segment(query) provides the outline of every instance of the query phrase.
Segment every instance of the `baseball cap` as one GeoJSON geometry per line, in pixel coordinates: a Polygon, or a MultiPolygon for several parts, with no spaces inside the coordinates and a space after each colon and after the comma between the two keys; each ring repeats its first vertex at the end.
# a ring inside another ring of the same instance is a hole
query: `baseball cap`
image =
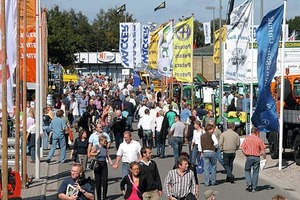
{"type": "Polygon", "coordinates": [[[217,193],[217,192],[210,189],[205,191],[204,195],[206,199],[211,197],[215,194],[217,193]]]}

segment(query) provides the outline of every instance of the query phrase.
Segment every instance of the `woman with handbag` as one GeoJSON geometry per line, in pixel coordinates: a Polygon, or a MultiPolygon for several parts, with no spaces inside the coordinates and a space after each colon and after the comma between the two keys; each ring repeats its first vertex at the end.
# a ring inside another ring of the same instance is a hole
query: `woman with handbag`
{"type": "Polygon", "coordinates": [[[76,163],[81,163],[83,167],[83,171],[85,171],[86,170],[88,157],[87,154],[88,145],[87,132],[87,131],[83,129],[79,131],[79,137],[75,139],[74,143],[73,148],[71,151],[70,158],[70,160],[72,160],[76,163]]]}
{"type": "Polygon", "coordinates": [[[120,187],[122,192],[124,196],[124,199],[129,200],[141,200],[143,199],[142,194],[140,191],[141,183],[139,176],[140,168],[139,170],[139,165],[138,163],[134,161],[135,162],[130,163],[130,173],[121,180],[120,187]],[[125,189],[125,184],[126,186],[126,192],[125,189]]]}
{"type": "Polygon", "coordinates": [[[94,166],[91,166],[94,171],[96,189],[97,193],[97,196],[98,200],[105,199],[103,200],[107,199],[108,179],[108,173],[107,160],[109,161],[110,165],[113,165],[112,161],[109,155],[108,151],[106,147],[107,143],[107,137],[100,134],[99,139],[99,145],[97,145],[93,146],[90,155],[95,157],[94,158],[94,166]],[[103,189],[103,194],[101,199],[101,197],[101,186],[103,189]]]}

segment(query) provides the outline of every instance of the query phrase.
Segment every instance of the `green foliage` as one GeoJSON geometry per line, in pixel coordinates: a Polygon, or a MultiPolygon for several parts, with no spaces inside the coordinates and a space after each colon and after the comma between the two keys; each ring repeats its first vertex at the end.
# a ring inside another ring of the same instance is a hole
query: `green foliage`
{"type": "Polygon", "coordinates": [[[289,35],[291,35],[294,30],[295,30],[297,34],[296,33],[297,37],[296,35],[296,40],[300,40],[300,16],[295,16],[297,17],[287,20],[287,24],[289,24],[289,35]]]}

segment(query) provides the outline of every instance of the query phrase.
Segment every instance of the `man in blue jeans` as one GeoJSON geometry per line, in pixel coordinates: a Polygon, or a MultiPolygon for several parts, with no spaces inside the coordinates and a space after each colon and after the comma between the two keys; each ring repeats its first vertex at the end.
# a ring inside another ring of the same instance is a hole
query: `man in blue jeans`
{"type": "Polygon", "coordinates": [[[184,137],[185,127],[184,123],[180,121],[180,116],[178,115],[176,115],[174,119],[175,121],[175,123],[173,123],[170,129],[169,136],[171,139],[172,137],[172,144],[174,155],[175,164],[176,164],[179,156],[182,150],[182,148],[184,141],[184,137]]]}
{"type": "Polygon", "coordinates": [[[205,128],[205,133],[201,135],[201,145],[202,151],[201,155],[204,159],[204,167],[205,183],[204,181],[205,186],[213,185],[217,185],[216,178],[216,177],[217,157],[215,149],[218,148],[218,141],[216,137],[213,133],[215,128],[215,126],[211,124],[208,124],[205,128]]]}
{"type": "Polygon", "coordinates": [[[245,156],[246,156],[245,169],[246,189],[246,190],[254,192],[257,190],[258,178],[259,174],[260,160],[260,155],[262,154],[263,155],[263,159],[266,159],[266,153],[265,149],[266,147],[262,140],[258,136],[259,132],[257,128],[256,127],[252,127],[250,136],[246,137],[241,146],[242,151],[245,156]],[[251,170],[253,170],[252,177],[251,174],[251,170]]]}

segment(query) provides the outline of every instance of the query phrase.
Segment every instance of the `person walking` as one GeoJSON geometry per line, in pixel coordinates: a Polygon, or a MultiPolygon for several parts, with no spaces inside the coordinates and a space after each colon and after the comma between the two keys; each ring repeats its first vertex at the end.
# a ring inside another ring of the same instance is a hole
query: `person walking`
{"type": "MultiPolygon", "coordinates": [[[[224,164],[223,157],[220,146],[218,146],[217,150],[216,148],[217,159],[219,162],[223,167],[225,170],[224,164]]],[[[221,131],[215,123],[211,123],[215,126],[215,129],[213,133],[216,137],[218,141],[219,142],[221,134],[223,133],[221,131]]]]}
{"type": "Polygon", "coordinates": [[[266,159],[266,153],[265,149],[266,147],[262,140],[258,137],[259,131],[256,127],[252,127],[250,136],[246,137],[241,146],[242,151],[245,156],[246,156],[245,169],[246,189],[246,190],[254,192],[257,190],[258,179],[259,175],[260,161],[260,156],[262,153],[263,159],[266,159]],[[251,173],[252,170],[252,175],[251,173]]]}
{"type": "Polygon", "coordinates": [[[192,156],[191,163],[197,165],[197,159],[199,163],[200,157],[199,152],[202,152],[201,145],[201,136],[203,133],[204,132],[202,128],[201,123],[200,121],[195,121],[194,124],[195,131],[194,129],[193,133],[193,137],[191,146],[192,156]]]}
{"type": "Polygon", "coordinates": [[[164,182],[164,191],[166,195],[169,200],[185,199],[190,200],[196,200],[196,185],[194,176],[194,172],[188,169],[189,165],[189,160],[188,158],[184,156],[180,156],[177,161],[177,169],[170,170],[167,175],[164,182]]]}
{"type": "Polygon", "coordinates": [[[142,139],[143,147],[147,146],[151,148],[153,147],[153,138],[155,127],[155,123],[151,117],[149,116],[150,112],[148,108],[146,109],[145,110],[145,115],[139,119],[138,125],[137,126],[138,128],[142,127],[143,131],[143,135],[142,139]]]}
{"type": "Polygon", "coordinates": [[[100,123],[96,124],[95,131],[89,138],[88,143],[88,148],[87,153],[88,151],[88,157],[92,156],[90,154],[92,147],[93,147],[99,144],[99,138],[102,134],[103,135],[106,137],[108,143],[106,145],[107,148],[109,148],[111,143],[111,140],[108,134],[107,133],[102,131],[102,127],[103,128],[101,124],[100,123]]]}
{"type": "Polygon", "coordinates": [[[233,123],[228,123],[228,127],[227,131],[223,132],[220,137],[219,144],[220,149],[223,151],[223,157],[224,167],[227,173],[226,182],[234,183],[233,167],[233,163],[236,156],[236,151],[239,149],[240,145],[240,138],[238,134],[234,131],[235,127],[235,124],[233,123]]]}
{"type": "Polygon", "coordinates": [[[181,116],[177,115],[175,117],[175,123],[171,126],[169,134],[169,137],[172,138],[172,144],[174,156],[175,163],[177,163],[177,159],[178,159],[180,153],[181,153],[184,141],[184,135],[185,127],[184,123],[180,121],[180,117],[181,116]]]}
{"type": "Polygon", "coordinates": [[[156,126],[155,130],[156,129],[155,135],[157,151],[157,156],[159,157],[163,155],[164,156],[165,145],[165,141],[163,141],[161,134],[163,133],[161,132],[163,120],[164,119],[163,115],[163,111],[161,109],[158,113],[159,115],[160,116],[156,117],[155,122],[156,126]]]}
{"type": "Polygon", "coordinates": [[[189,123],[186,130],[185,131],[185,136],[188,142],[189,152],[190,163],[192,161],[193,151],[191,147],[192,147],[192,143],[195,127],[194,128],[194,123],[196,120],[195,116],[190,116],[188,120],[189,120],[189,123]]]}
{"type": "Polygon", "coordinates": [[[138,162],[134,161],[129,164],[130,166],[130,172],[127,176],[123,177],[123,178],[120,184],[120,187],[124,197],[124,199],[129,200],[143,200],[142,193],[140,190],[141,186],[140,175],[140,171],[138,162]],[[125,185],[127,186],[125,191],[125,185]]]}
{"type": "Polygon", "coordinates": [[[130,133],[132,132],[126,131],[124,133],[124,140],[119,147],[119,148],[116,155],[117,155],[116,161],[114,165],[113,164],[113,169],[117,169],[122,158],[122,178],[123,178],[129,174],[130,170],[130,168],[129,163],[140,160],[140,153],[141,147],[140,143],[132,139],[132,134],[130,133]]]}
{"type": "Polygon", "coordinates": [[[159,200],[159,196],[163,195],[162,194],[162,185],[159,172],[157,165],[155,161],[151,159],[152,152],[150,147],[142,147],[140,153],[142,157],[140,161],[139,160],[140,170],[140,174],[142,185],[141,190],[143,193],[143,199],[146,200],[159,200]]]}
{"type": "Polygon", "coordinates": [[[56,149],[58,142],[61,149],[60,156],[61,163],[64,163],[66,158],[66,146],[65,133],[67,126],[66,127],[66,122],[63,118],[62,120],[63,115],[63,111],[62,110],[58,110],[56,113],[56,117],[52,120],[50,124],[50,128],[52,131],[52,146],[46,161],[48,163],[50,163],[56,149]]]}
{"type": "Polygon", "coordinates": [[[98,161],[98,166],[95,170],[94,168],[95,181],[97,196],[98,200],[102,200],[101,199],[105,200],[107,199],[108,179],[108,170],[107,163],[106,159],[112,166],[113,164],[108,151],[106,147],[107,143],[107,139],[106,136],[101,135],[100,137],[99,135],[99,144],[93,147],[91,151],[90,155],[94,157],[97,163],[98,161]],[[101,197],[101,188],[102,187],[103,194],[101,197]]]}
{"type": "Polygon", "coordinates": [[[123,141],[124,131],[125,133],[126,127],[126,118],[123,117],[122,114],[121,110],[116,110],[115,113],[116,113],[116,117],[113,118],[112,125],[111,125],[115,140],[115,147],[118,151],[118,149],[120,145],[123,141]]]}
{"type": "Polygon", "coordinates": [[[87,152],[88,146],[87,131],[83,129],[82,128],[79,132],[79,134],[78,138],[76,138],[73,145],[73,149],[71,151],[70,156],[70,160],[72,160],[76,163],[81,163],[83,168],[83,171],[85,171],[87,166],[88,154],[87,156],[88,150],[87,152]]]}
{"type": "Polygon", "coordinates": [[[205,128],[205,133],[201,135],[201,147],[202,151],[201,155],[204,159],[204,167],[205,183],[204,181],[205,186],[213,185],[217,185],[216,179],[216,175],[217,159],[215,150],[218,146],[218,141],[216,137],[213,133],[215,128],[215,126],[211,124],[208,124],[205,128]]]}

